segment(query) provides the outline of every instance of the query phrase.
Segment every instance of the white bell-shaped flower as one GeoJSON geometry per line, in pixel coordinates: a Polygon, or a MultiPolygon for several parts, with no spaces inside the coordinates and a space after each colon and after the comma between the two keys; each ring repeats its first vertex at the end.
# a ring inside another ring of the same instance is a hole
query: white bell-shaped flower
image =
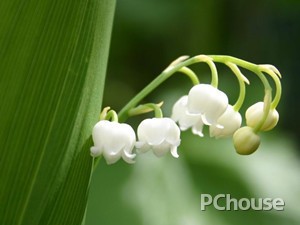
{"type": "Polygon", "coordinates": [[[234,106],[229,105],[228,106],[225,112],[218,118],[217,123],[218,124],[222,126],[223,128],[218,127],[214,124],[210,126],[210,136],[212,137],[221,138],[225,137],[232,136],[236,130],[240,128],[242,122],[242,118],[239,112],[234,110],[233,107],[234,106]]]}
{"type": "Polygon", "coordinates": [[[168,118],[153,118],[151,119],[146,119],[142,121],[138,127],[137,131],[138,139],[139,140],[136,144],[137,151],[143,153],[141,152],[146,152],[151,149],[155,155],[159,157],[165,155],[169,150],[174,158],[178,158],[177,149],[180,143],[180,129],[172,119],[168,118]]]}
{"type": "Polygon", "coordinates": [[[208,84],[198,84],[193,87],[189,92],[188,97],[188,109],[189,113],[194,114],[199,114],[202,116],[202,120],[204,124],[209,125],[215,124],[222,129],[222,126],[217,123],[218,118],[224,113],[228,105],[228,100],[227,95],[223,92],[212,86],[208,84]]]}
{"type": "MultiPolygon", "coordinates": [[[[263,117],[264,111],[264,102],[257,102],[248,108],[245,115],[246,119],[247,126],[252,127],[256,127],[263,117]]],[[[269,113],[266,120],[263,125],[260,129],[262,131],[267,131],[273,129],[277,124],[279,119],[279,115],[276,109],[270,109],[269,113]]]]}
{"type": "Polygon", "coordinates": [[[112,164],[119,160],[121,157],[128,163],[134,163],[133,159],[134,159],[135,155],[132,151],[135,145],[136,139],[135,133],[131,126],[127,124],[123,123],[113,122],[105,120],[101,120],[95,125],[93,129],[92,136],[94,142],[94,146],[90,148],[91,156],[96,157],[102,155],[105,159],[108,164],[112,164]]]}
{"type": "Polygon", "coordinates": [[[179,126],[182,131],[184,131],[190,128],[192,128],[192,132],[197,135],[203,137],[202,128],[203,130],[203,125],[204,125],[200,114],[191,114],[189,113],[187,108],[188,96],[186,95],[180,98],[174,105],[172,110],[172,114],[171,118],[176,122],[178,122],[179,126]]]}

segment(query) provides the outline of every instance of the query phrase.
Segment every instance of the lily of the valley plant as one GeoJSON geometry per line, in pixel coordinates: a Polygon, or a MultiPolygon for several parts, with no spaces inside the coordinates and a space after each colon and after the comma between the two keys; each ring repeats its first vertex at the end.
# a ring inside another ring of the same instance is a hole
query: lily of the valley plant
{"type": "Polygon", "coordinates": [[[91,149],[91,156],[95,157],[103,156],[108,164],[116,163],[121,157],[126,163],[134,163],[134,159],[137,154],[141,154],[148,151],[152,151],[156,156],[160,157],[170,152],[173,157],[178,158],[177,150],[180,144],[180,132],[191,129],[192,133],[201,137],[205,136],[202,131],[204,126],[209,126],[209,132],[211,137],[219,138],[232,137],[234,148],[238,154],[245,155],[251,154],[257,150],[260,144],[260,138],[259,133],[262,131],[269,131],[275,127],[279,119],[279,115],[276,108],[280,100],[281,94],[280,72],[273,65],[258,65],[230,56],[208,55],[199,55],[191,58],[184,55],[173,62],[154,80],[132,99],[118,114],[113,110],[108,107],[104,108],[100,115],[100,120],[94,127],[92,134],[94,145],[91,149]],[[148,103],[139,106],[139,102],[162,83],[176,72],[180,72],[188,76],[191,80],[193,85],[187,94],[179,98],[173,107],[171,118],[164,117],[161,108],[161,104],[148,103]],[[242,126],[242,117],[239,111],[243,105],[246,94],[246,84],[251,84],[239,69],[240,67],[251,71],[258,76],[264,86],[264,96],[261,101],[256,103],[248,108],[245,115],[245,126],[242,126]],[[229,67],[239,82],[239,94],[235,103],[231,105],[227,96],[224,92],[218,89],[218,74],[215,62],[224,64],[229,67]],[[212,77],[210,84],[204,84],[200,83],[197,75],[189,67],[190,65],[201,62],[205,62],[210,68],[212,77]],[[154,110],[155,117],[146,119],[141,122],[137,129],[137,137],[132,127],[128,124],[124,123],[128,117],[143,114],[154,110]],[[272,88],[266,76],[270,76],[274,80],[276,92],[272,96],[272,88]]]}

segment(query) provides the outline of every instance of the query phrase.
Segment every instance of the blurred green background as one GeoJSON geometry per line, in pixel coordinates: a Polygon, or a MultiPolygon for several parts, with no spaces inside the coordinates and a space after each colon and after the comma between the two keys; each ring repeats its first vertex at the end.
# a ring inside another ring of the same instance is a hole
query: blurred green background
{"type": "MultiPolygon", "coordinates": [[[[193,136],[189,131],[182,133],[182,143],[179,150],[180,158],[175,159],[170,156],[157,159],[151,153],[138,157],[134,166],[121,162],[108,167],[103,160],[94,174],[91,186],[87,215],[87,225],[110,224],[154,225],[240,224],[278,224],[300,225],[300,203],[299,123],[299,102],[298,95],[299,75],[297,71],[300,48],[300,0],[254,0],[250,1],[218,0],[207,1],[199,0],[182,1],[178,0],[169,1],[163,0],[124,0],[117,3],[105,92],[104,106],[108,105],[119,111],[134,95],[152,80],[172,61],[181,55],[214,54],[223,54],[235,56],[259,64],[273,64],[282,72],[283,97],[278,109],[281,121],[273,131],[261,134],[262,143],[258,151],[250,156],[239,156],[235,152],[230,139],[215,140],[210,138],[206,129],[204,138],[193,136]],[[283,198],[286,204],[284,211],[216,211],[211,205],[206,212],[200,210],[200,193],[208,193],[214,195],[220,193],[231,194],[234,198],[277,197],[283,198]]],[[[170,116],[172,104],[190,89],[190,81],[181,75],[175,75],[148,97],[145,101],[157,102],[164,101],[163,109],[166,116],[170,116]]],[[[220,75],[220,88],[227,93],[232,103],[236,100],[237,82],[233,76],[223,65],[217,64],[220,75]]],[[[249,105],[262,99],[263,87],[252,73],[244,71],[251,83],[247,91],[247,97],[242,114],[249,105]]],[[[194,68],[202,82],[210,82],[209,71],[206,65],[200,64],[194,68]]],[[[135,126],[141,121],[142,117],[129,120],[135,126]]]]}

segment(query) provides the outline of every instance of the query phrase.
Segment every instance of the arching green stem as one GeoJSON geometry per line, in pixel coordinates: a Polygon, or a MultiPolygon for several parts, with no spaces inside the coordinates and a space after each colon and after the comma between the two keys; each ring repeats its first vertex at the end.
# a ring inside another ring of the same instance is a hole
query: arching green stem
{"type": "Polygon", "coordinates": [[[200,82],[197,76],[192,70],[187,67],[183,67],[179,69],[178,72],[181,72],[188,76],[191,80],[194,85],[196,85],[200,83],[200,82]]]}
{"type": "Polygon", "coordinates": [[[275,109],[279,103],[279,100],[280,102],[282,92],[281,83],[278,77],[278,76],[270,74],[274,80],[276,87],[276,93],[273,100],[271,104],[271,109],[275,109]]]}
{"type": "Polygon", "coordinates": [[[107,114],[105,119],[108,120],[110,120],[114,122],[118,122],[118,117],[117,113],[113,110],[110,110],[107,114]]]}
{"type": "Polygon", "coordinates": [[[273,100],[271,104],[271,109],[275,109],[277,106],[281,98],[282,90],[280,79],[281,75],[277,69],[273,66],[269,65],[259,65],[259,66],[263,72],[264,72],[271,76],[274,81],[276,89],[276,92],[273,100]],[[273,71],[275,70],[276,72],[273,71]]]}
{"type": "Polygon", "coordinates": [[[271,107],[272,95],[272,89],[267,79],[263,73],[261,72],[261,68],[260,66],[246,61],[241,59],[236,58],[231,56],[221,55],[210,55],[208,56],[214,60],[212,61],[223,63],[227,63],[229,62],[237,65],[238,66],[245,68],[255,73],[259,77],[262,82],[264,86],[265,91],[264,104],[264,113],[262,118],[255,128],[252,130],[256,133],[259,131],[265,122],[269,113],[271,107]]]}
{"type": "Polygon", "coordinates": [[[261,80],[265,88],[264,105],[264,113],[262,118],[259,122],[255,128],[254,126],[253,132],[258,133],[261,128],[264,124],[267,118],[270,111],[272,98],[272,89],[268,81],[262,72],[260,70],[258,71],[254,71],[259,77],[261,80]]]}
{"type": "Polygon", "coordinates": [[[124,121],[129,115],[128,113],[130,109],[134,108],[138,103],[155,89],[162,83],[167,79],[177,72],[184,72],[192,81],[194,85],[200,83],[195,73],[188,69],[184,68],[188,66],[196,63],[203,62],[207,63],[211,70],[212,74],[212,80],[211,85],[217,88],[218,84],[218,75],[216,67],[212,60],[209,56],[203,55],[197,55],[197,56],[187,59],[187,56],[179,57],[178,59],[171,63],[171,65],[166,68],[162,73],[143,89],[130,101],[122,108],[118,115],[120,121],[124,121]]]}
{"type": "MultiPolygon", "coordinates": [[[[195,57],[188,59],[185,61],[180,62],[176,64],[172,64],[168,67],[159,75],[149,84],[143,89],[133,98],[122,108],[118,115],[120,121],[124,121],[129,115],[128,113],[130,109],[134,108],[137,104],[155,89],[166,80],[170,77],[176,72],[180,70],[182,68],[191,65],[200,61],[198,57],[195,57]]],[[[192,79],[193,83],[195,82],[192,79]]]]}
{"type": "Polygon", "coordinates": [[[100,120],[110,120],[116,122],[118,122],[118,117],[117,113],[113,110],[110,110],[110,107],[105,107],[102,111],[100,115],[100,120]]]}
{"type": "Polygon", "coordinates": [[[214,63],[212,58],[210,56],[204,55],[198,55],[193,58],[198,58],[199,62],[203,62],[207,63],[210,68],[212,75],[211,85],[216,88],[218,87],[218,74],[217,69],[214,63]]]}
{"type": "Polygon", "coordinates": [[[236,102],[233,106],[233,109],[238,112],[243,104],[245,97],[246,93],[245,82],[245,78],[239,69],[235,64],[228,62],[226,63],[225,63],[232,71],[236,76],[238,80],[239,84],[240,90],[238,98],[236,102]]]}
{"type": "Polygon", "coordinates": [[[212,62],[214,61],[209,60],[207,61],[206,62],[210,68],[212,73],[212,78],[211,85],[216,88],[218,87],[218,74],[217,69],[214,63],[212,62]]]}

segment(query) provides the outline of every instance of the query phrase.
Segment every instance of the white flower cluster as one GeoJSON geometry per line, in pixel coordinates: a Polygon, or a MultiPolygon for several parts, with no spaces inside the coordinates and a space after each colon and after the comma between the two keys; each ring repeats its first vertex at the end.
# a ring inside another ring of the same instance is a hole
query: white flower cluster
{"type": "MultiPolygon", "coordinates": [[[[242,123],[242,118],[240,114],[233,106],[228,104],[228,99],[225,93],[210,85],[206,84],[197,84],[189,92],[189,94],[182,97],[177,101],[173,107],[172,114],[172,119],[179,124],[180,129],[184,131],[191,128],[193,133],[202,137],[203,137],[202,129],[204,125],[209,125],[210,137],[221,138],[233,136],[233,140],[236,151],[240,154],[245,155],[251,154],[257,149],[260,144],[260,138],[254,131],[264,116],[264,102],[259,102],[249,107],[246,112],[246,122],[247,126],[240,128],[242,123]]],[[[258,131],[267,131],[273,129],[276,125],[279,119],[279,115],[276,109],[270,109],[269,113],[258,131]]]]}
{"type": "Polygon", "coordinates": [[[218,138],[231,136],[241,125],[242,120],[241,116],[239,112],[234,110],[232,106],[228,104],[228,100],[227,95],[223,92],[212,86],[207,84],[198,84],[193,87],[189,92],[189,94],[180,98],[175,104],[173,108],[172,115],[172,119],[178,123],[181,130],[186,130],[192,127],[192,132],[202,137],[203,136],[202,129],[204,125],[208,125],[210,128],[210,136],[218,138]]]}
{"type": "Polygon", "coordinates": [[[116,162],[121,158],[128,163],[133,163],[137,153],[144,153],[151,150],[156,156],[160,157],[170,152],[173,157],[178,158],[177,148],[180,144],[180,131],[191,129],[192,133],[201,137],[204,136],[202,131],[204,126],[209,126],[209,133],[211,137],[219,138],[232,137],[234,146],[237,153],[244,155],[252,154],[260,146],[260,138],[257,134],[261,131],[267,131],[273,129],[276,125],[279,119],[279,115],[276,109],[281,96],[281,86],[280,81],[281,75],[277,69],[271,65],[257,65],[233,57],[212,55],[212,56],[199,55],[192,58],[184,56],[177,59],[152,82],[130,101],[124,107],[119,113],[119,116],[112,110],[108,107],[104,108],[100,116],[101,120],[95,125],[92,134],[94,145],[90,150],[91,156],[96,157],[103,156],[108,164],[112,164],[116,162]],[[163,103],[157,104],[150,103],[143,105],[136,106],[143,98],[157,87],[162,82],[176,72],[182,72],[190,78],[194,85],[190,90],[188,94],[181,97],[173,106],[171,118],[163,117],[160,107],[163,103]],[[245,83],[249,84],[248,80],[240,71],[239,66],[247,69],[257,74],[264,86],[265,92],[264,101],[255,103],[247,109],[245,116],[246,122],[246,126],[242,127],[242,117],[239,110],[243,103],[246,92],[245,83]],[[238,79],[240,91],[238,99],[234,105],[230,105],[226,94],[217,88],[218,84],[218,74],[214,62],[223,63],[231,69],[238,79]],[[211,84],[200,84],[197,75],[188,66],[198,62],[204,62],[209,65],[212,73],[212,79],[211,84]],[[154,110],[155,118],[143,120],[139,125],[136,133],[130,125],[117,122],[119,119],[124,121],[128,117],[150,112],[154,110]],[[270,75],[275,82],[276,92],[272,100],[272,89],[264,73],[270,75]]]}
{"type": "Polygon", "coordinates": [[[143,153],[152,150],[155,155],[159,157],[165,155],[169,150],[174,157],[178,158],[177,149],[180,143],[180,130],[174,121],[169,118],[153,118],[151,119],[146,119],[139,124],[137,131],[138,141],[136,141],[136,136],[133,128],[129,125],[124,123],[112,122],[105,120],[99,121],[94,127],[92,134],[94,145],[91,149],[91,156],[96,157],[103,155],[108,165],[117,162],[122,157],[125,162],[130,163],[134,163],[135,153],[133,153],[135,146],[138,153],[143,153]]]}
{"type": "MultiPolygon", "coordinates": [[[[123,123],[113,122],[106,120],[99,121],[94,127],[92,134],[94,145],[90,150],[93,157],[103,156],[108,164],[112,164],[116,162],[121,158],[128,163],[134,163],[134,159],[137,153],[145,153],[151,149],[156,156],[160,157],[170,152],[173,157],[178,158],[177,148],[180,144],[180,130],[184,131],[191,128],[192,132],[196,135],[203,137],[202,129],[204,125],[208,125],[210,136],[217,138],[232,137],[236,151],[240,154],[250,154],[256,150],[260,144],[260,137],[255,133],[253,129],[258,126],[264,115],[264,102],[259,102],[248,108],[245,115],[247,126],[240,128],[242,123],[242,118],[240,114],[233,106],[228,103],[227,95],[223,92],[209,84],[199,84],[192,87],[188,94],[182,97],[174,104],[171,118],[158,118],[146,119],[141,122],[137,129],[137,140],[134,130],[130,125],[123,123]],[[176,121],[179,124],[178,128],[176,121]]],[[[276,126],[279,118],[279,114],[275,109],[271,109],[264,122],[260,127],[259,131],[265,131],[270,130],[276,126]]]]}

